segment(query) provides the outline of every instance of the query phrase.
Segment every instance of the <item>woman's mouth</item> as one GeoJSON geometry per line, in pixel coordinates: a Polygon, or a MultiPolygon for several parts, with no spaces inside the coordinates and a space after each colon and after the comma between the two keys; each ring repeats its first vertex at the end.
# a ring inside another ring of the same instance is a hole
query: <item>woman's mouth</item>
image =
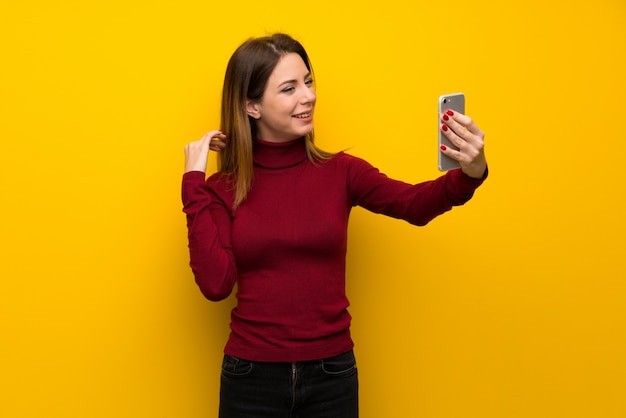
{"type": "Polygon", "coordinates": [[[298,119],[306,119],[311,117],[312,116],[312,112],[307,112],[305,113],[298,114],[291,116],[298,119]]]}

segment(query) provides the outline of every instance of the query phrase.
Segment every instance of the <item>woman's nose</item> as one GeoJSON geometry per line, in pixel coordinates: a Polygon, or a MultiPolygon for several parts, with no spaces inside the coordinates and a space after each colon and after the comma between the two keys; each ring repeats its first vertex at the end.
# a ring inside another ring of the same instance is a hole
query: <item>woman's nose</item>
{"type": "Polygon", "coordinates": [[[315,102],[316,98],[316,96],[315,91],[313,87],[308,87],[304,92],[302,99],[303,102],[306,103],[315,102]]]}

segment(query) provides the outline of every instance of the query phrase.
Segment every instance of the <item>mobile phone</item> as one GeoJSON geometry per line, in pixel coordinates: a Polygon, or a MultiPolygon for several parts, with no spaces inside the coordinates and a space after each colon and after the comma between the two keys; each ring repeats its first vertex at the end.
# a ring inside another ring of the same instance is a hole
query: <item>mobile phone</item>
{"type": "Polygon", "coordinates": [[[438,149],[438,167],[440,171],[447,171],[453,169],[460,168],[460,164],[455,160],[443,154],[441,150],[441,146],[444,145],[449,148],[456,149],[445,136],[441,130],[442,123],[441,118],[444,112],[449,109],[460,113],[465,114],[465,97],[464,93],[454,93],[440,96],[438,106],[438,149]]]}

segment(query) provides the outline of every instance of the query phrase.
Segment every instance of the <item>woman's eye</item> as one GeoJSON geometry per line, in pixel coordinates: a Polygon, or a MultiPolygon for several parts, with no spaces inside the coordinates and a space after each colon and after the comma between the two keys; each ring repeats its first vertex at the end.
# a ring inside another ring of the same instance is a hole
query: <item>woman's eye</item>
{"type": "MultiPolygon", "coordinates": [[[[290,93],[296,90],[296,86],[290,86],[281,90],[282,93],[290,93]]],[[[305,80],[304,84],[308,87],[310,87],[314,85],[313,79],[307,79],[309,80],[305,80]]]]}

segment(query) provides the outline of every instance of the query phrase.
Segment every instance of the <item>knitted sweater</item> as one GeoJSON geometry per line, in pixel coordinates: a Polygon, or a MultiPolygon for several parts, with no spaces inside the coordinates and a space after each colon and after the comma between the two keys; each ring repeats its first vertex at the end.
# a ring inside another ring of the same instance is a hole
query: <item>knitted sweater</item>
{"type": "Polygon", "coordinates": [[[468,201],[484,179],[473,179],[458,170],[451,171],[435,180],[412,185],[388,178],[364,160],[342,152],[326,161],[313,163],[307,159],[303,139],[286,143],[272,143],[256,140],[254,146],[254,183],[246,199],[236,210],[232,211],[233,195],[231,176],[218,172],[206,180],[203,172],[188,172],[183,177],[182,197],[187,220],[191,267],[200,290],[208,299],[217,301],[226,298],[237,284],[237,305],[231,312],[231,333],[225,349],[226,354],[253,361],[303,361],[330,357],[350,350],[353,345],[349,330],[351,318],[347,310],[349,303],[345,293],[345,267],[348,220],[351,208],[358,205],[374,212],[405,220],[414,225],[425,225],[436,216],[468,201]]]}

